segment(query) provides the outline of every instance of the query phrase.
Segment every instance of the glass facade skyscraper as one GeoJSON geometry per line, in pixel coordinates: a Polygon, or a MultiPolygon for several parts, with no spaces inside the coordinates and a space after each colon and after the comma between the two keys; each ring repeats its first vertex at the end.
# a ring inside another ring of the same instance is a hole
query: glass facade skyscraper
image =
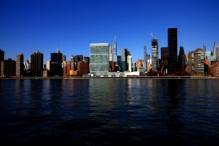
{"type": "Polygon", "coordinates": [[[128,70],[131,71],[129,70],[133,67],[131,67],[132,63],[131,55],[131,51],[126,49],[127,48],[123,48],[122,50],[121,63],[121,71],[123,72],[128,70]]]}
{"type": "Polygon", "coordinates": [[[212,64],[212,63],[215,59],[213,55],[213,52],[211,51],[206,51],[205,54],[206,55],[205,58],[209,60],[210,64],[212,64]]]}
{"type": "Polygon", "coordinates": [[[94,44],[90,44],[90,73],[92,74],[99,75],[107,73],[109,70],[109,50],[110,44],[108,43],[98,43],[94,44]]]}
{"type": "Polygon", "coordinates": [[[152,70],[158,70],[158,62],[159,64],[158,55],[158,40],[153,38],[152,41],[152,70]]]}
{"type": "Polygon", "coordinates": [[[169,28],[168,31],[168,52],[169,50],[168,57],[168,66],[169,72],[170,74],[175,71],[177,70],[177,28],[169,28]]]}

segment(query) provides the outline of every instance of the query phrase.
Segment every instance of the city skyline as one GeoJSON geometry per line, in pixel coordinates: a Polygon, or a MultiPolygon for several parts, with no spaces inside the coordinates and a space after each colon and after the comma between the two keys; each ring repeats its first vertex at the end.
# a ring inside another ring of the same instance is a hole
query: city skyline
{"type": "MultiPolygon", "coordinates": [[[[168,28],[178,28],[178,44],[177,49],[183,45],[186,55],[190,51],[194,50],[198,48],[203,48],[204,42],[208,51],[213,51],[214,42],[219,43],[219,29],[217,26],[219,20],[216,19],[219,13],[217,6],[219,2],[215,0],[204,0],[200,1],[194,0],[190,1],[186,0],[174,1],[170,0],[164,1],[157,0],[156,2],[139,0],[135,1],[113,1],[105,0],[104,2],[96,0],[90,1],[83,0],[81,1],[33,1],[25,1],[27,0],[15,1],[11,0],[5,1],[3,0],[0,9],[0,17],[2,21],[0,25],[0,48],[5,51],[5,58],[12,58],[14,61],[19,53],[23,53],[25,62],[30,57],[33,52],[41,51],[44,55],[44,63],[50,59],[51,52],[55,52],[58,45],[60,46],[60,51],[66,56],[66,60],[70,60],[71,55],[83,54],[83,56],[90,56],[89,51],[89,45],[92,43],[109,43],[113,46],[114,36],[116,36],[117,44],[117,55],[122,55],[122,48],[126,48],[132,51],[133,62],[143,58],[144,45],[147,47],[147,53],[151,55],[151,32],[158,40],[159,47],[158,49],[159,59],[161,54],[161,47],[168,47],[168,28]]],[[[179,51],[176,53],[179,55],[179,51]]]]}

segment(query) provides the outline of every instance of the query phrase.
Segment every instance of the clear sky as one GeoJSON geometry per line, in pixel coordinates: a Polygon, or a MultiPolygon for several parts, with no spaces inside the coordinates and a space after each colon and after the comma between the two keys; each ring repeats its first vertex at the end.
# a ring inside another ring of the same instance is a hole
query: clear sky
{"type": "Polygon", "coordinates": [[[219,45],[219,0],[59,0],[0,0],[0,48],[5,51],[5,58],[11,58],[15,60],[18,53],[23,53],[26,61],[33,52],[39,51],[44,54],[44,63],[50,59],[50,53],[56,52],[58,44],[61,51],[69,61],[71,55],[80,55],[89,56],[89,43],[108,43],[112,44],[116,34],[117,39],[118,55],[121,55],[121,49],[124,48],[130,49],[132,53],[133,63],[139,59],[143,59],[143,46],[147,45],[147,52],[151,54],[151,33],[158,39],[159,51],[160,56],[160,48],[167,46],[167,29],[174,27],[178,28],[178,53],[180,46],[183,46],[186,54],[191,51],[197,48],[202,47],[205,42],[207,46],[207,50],[213,51],[213,45],[215,41],[219,45]]]}

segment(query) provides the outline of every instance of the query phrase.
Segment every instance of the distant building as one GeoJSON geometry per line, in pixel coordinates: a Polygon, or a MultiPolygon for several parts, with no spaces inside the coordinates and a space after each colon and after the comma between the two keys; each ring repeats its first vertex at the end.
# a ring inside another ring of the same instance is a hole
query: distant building
{"type": "Polygon", "coordinates": [[[25,63],[24,61],[24,76],[31,76],[31,65],[28,59],[25,63]]]}
{"type": "Polygon", "coordinates": [[[113,60],[112,47],[110,45],[109,50],[109,62],[112,62],[113,60]]]}
{"type": "Polygon", "coordinates": [[[132,69],[132,62],[131,51],[126,49],[127,48],[123,48],[122,50],[121,63],[121,70],[122,72],[126,71],[130,71],[131,73],[132,69]]]}
{"type": "Polygon", "coordinates": [[[35,52],[31,55],[30,60],[31,74],[31,75],[36,76],[43,76],[43,54],[38,51],[39,52],[35,52]]]}
{"type": "Polygon", "coordinates": [[[161,47],[161,63],[160,68],[161,66],[161,72],[164,74],[168,74],[168,70],[167,72],[168,68],[168,47],[161,47]]]}
{"type": "Polygon", "coordinates": [[[200,48],[196,49],[196,50],[191,52],[188,54],[189,62],[189,71],[190,75],[204,75],[204,50],[200,48]]]}
{"type": "Polygon", "coordinates": [[[71,62],[74,62],[74,57],[75,56],[71,55],[71,62]]]}
{"type": "Polygon", "coordinates": [[[74,70],[78,70],[78,65],[79,61],[83,61],[83,55],[78,55],[74,56],[74,70]]]}
{"type": "Polygon", "coordinates": [[[203,46],[204,54],[204,58],[206,58],[206,44],[204,42],[203,46]]]}
{"type": "Polygon", "coordinates": [[[1,61],[4,61],[4,50],[3,52],[0,48],[0,78],[3,74],[2,70],[3,72],[3,67],[1,67],[1,61]]]}
{"type": "Polygon", "coordinates": [[[184,48],[181,46],[180,45],[180,50],[178,58],[178,71],[184,72],[185,70],[185,59],[186,57],[184,52],[184,48]]]}
{"type": "Polygon", "coordinates": [[[63,55],[62,58],[62,62],[65,61],[66,61],[66,55],[63,55]]]}
{"type": "Polygon", "coordinates": [[[142,59],[138,59],[138,61],[136,63],[136,68],[144,67],[143,66],[144,62],[142,59]]]}
{"type": "Polygon", "coordinates": [[[214,42],[213,51],[213,55],[215,60],[217,60],[218,56],[217,54],[218,50],[217,49],[216,42],[214,42]]]}
{"type": "Polygon", "coordinates": [[[121,60],[121,71],[123,72],[127,70],[128,69],[127,62],[127,51],[129,51],[125,48],[122,49],[121,60]]]}
{"type": "Polygon", "coordinates": [[[48,60],[46,66],[46,68],[49,72],[50,70],[50,65],[51,61],[49,60],[48,60]]]}
{"type": "Polygon", "coordinates": [[[90,73],[93,74],[97,75],[106,74],[108,71],[109,73],[109,47],[110,47],[109,43],[97,43],[95,44],[90,44],[90,73]]]}
{"type": "Polygon", "coordinates": [[[168,53],[169,51],[168,58],[168,66],[169,74],[170,74],[175,71],[177,71],[177,51],[178,53],[177,48],[177,28],[169,28],[168,31],[168,53]]]}
{"type": "Polygon", "coordinates": [[[84,60],[89,66],[90,62],[90,58],[88,57],[84,57],[84,60]]]}
{"type": "Polygon", "coordinates": [[[117,62],[117,45],[116,36],[115,36],[112,50],[112,61],[117,62]]]}
{"type": "Polygon", "coordinates": [[[213,63],[215,59],[212,51],[206,51],[205,54],[206,55],[205,58],[209,60],[210,64],[212,64],[213,63]]]}
{"type": "Polygon", "coordinates": [[[151,62],[150,55],[148,53],[146,56],[147,64],[147,68],[146,72],[149,72],[151,68],[151,62]]]}
{"type": "Polygon", "coordinates": [[[158,41],[159,40],[152,38],[152,42],[151,40],[152,46],[152,70],[157,71],[158,69],[159,60],[158,59],[158,41]]]}
{"type": "Polygon", "coordinates": [[[79,61],[78,66],[79,75],[81,76],[87,74],[88,74],[89,69],[89,65],[84,61],[79,61]]]}
{"type": "Polygon", "coordinates": [[[209,60],[208,59],[204,59],[204,73],[205,75],[209,75],[210,73],[210,69],[211,65],[209,60]]]}
{"type": "Polygon", "coordinates": [[[63,72],[62,65],[63,55],[59,50],[59,48],[57,48],[57,52],[55,53],[51,53],[50,69],[50,75],[52,76],[56,76],[58,77],[63,76],[63,72]]]}
{"type": "Polygon", "coordinates": [[[127,57],[128,71],[131,72],[132,72],[132,57],[130,53],[127,57]]]}
{"type": "Polygon", "coordinates": [[[121,63],[122,59],[121,61],[121,56],[119,55],[117,55],[117,59],[118,71],[121,71],[121,63]]]}
{"type": "Polygon", "coordinates": [[[143,63],[144,71],[148,70],[147,69],[147,48],[148,47],[144,46],[144,55],[143,57],[144,59],[143,63]]]}
{"type": "Polygon", "coordinates": [[[22,53],[21,53],[17,55],[16,60],[16,76],[19,76],[20,77],[24,75],[24,66],[23,61],[24,63],[24,57],[22,53]]]}
{"type": "Polygon", "coordinates": [[[16,75],[16,61],[15,61],[10,58],[6,59],[8,60],[1,60],[1,76],[4,77],[11,77],[16,75]]]}
{"type": "Polygon", "coordinates": [[[211,66],[210,69],[210,74],[215,77],[219,77],[219,61],[214,61],[211,66]]]}
{"type": "Polygon", "coordinates": [[[66,77],[73,76],[74,70],[74,62],[70,61],[64,61],[63,64],[63,77],[66,77]]]}

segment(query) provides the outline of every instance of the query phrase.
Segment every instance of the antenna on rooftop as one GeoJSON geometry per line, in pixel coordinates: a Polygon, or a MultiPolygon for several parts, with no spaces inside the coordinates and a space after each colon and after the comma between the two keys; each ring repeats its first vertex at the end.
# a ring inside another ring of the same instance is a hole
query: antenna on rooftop
{"type": "Polygon", "coordinates": [[[152,38],[153,38],[153,35],[151,31],[150,33],[152,38]]]}
{"type": "Polygon", "coordinates": [[[152,39],[155,39],[157,37],[153,36],[152,32],[150,32],[152,39]]]}

